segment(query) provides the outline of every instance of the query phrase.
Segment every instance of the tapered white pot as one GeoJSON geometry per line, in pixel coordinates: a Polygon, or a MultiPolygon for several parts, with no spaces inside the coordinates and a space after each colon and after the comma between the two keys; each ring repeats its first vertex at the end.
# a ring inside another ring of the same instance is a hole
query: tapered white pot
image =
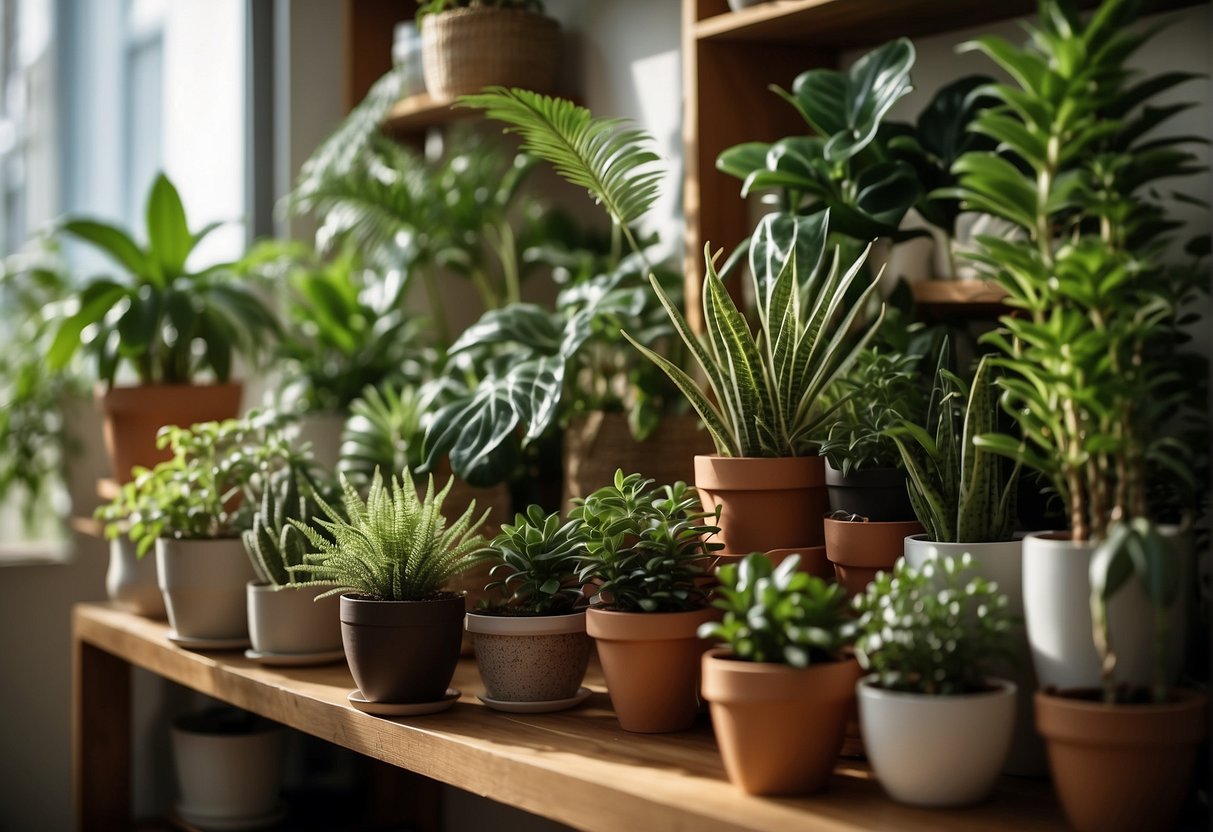
{"type": "Polygon", "coordinates": [[[110,541],[110,557],[106,577],[107,596],[119,606],[133,613],[151,618],[163,619],[166,614],[163,598],[157,583],[156,559],[150,553],[142,558],[138,557],[136,544],[124,535],[110,541]]]}
{"type": "Polygon", "coordinates": [[[203,713],[184,716],[175,721],[171,732],[173,756],[181,797],[177,810],[183,818],[200,828],[235,829],[261,828],[272,821],[280,804],[282,727],[230,708],[219,708],[203,713]]]}
{"type": "Polygon", "coordinates": [[[339,614],[339,596],[332,595],[317,601],[315,597],[328,591],[328,587],[275,586],[251,581],[247,586],[247,606],[250,638],[253,650],[266,654],[289,655],[335,653],[343,650],[339,614]]]}
{"type": "Polygon", "coordinates": [[[170,624],[176,637],[183,639],[234,640],[248,637],[246,586],[256,576],[242,541],[237,538],[188,540],[160,538],[156,541],[156,557],[159,585],[163,595],[170,624]]]}

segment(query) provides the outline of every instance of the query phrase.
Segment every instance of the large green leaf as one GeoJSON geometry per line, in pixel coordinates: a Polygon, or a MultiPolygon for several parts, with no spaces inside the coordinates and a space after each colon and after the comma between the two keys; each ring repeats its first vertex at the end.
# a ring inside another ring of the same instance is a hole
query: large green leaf
{"type": "Polygon", "coordinates": [[[81,291],[78,310],[60,324],[47,354],[47,359],[51,369],[57,370],[65,367],[80,346],[80,338],[84,329],[91,325],[96,325],[104,321],[110,310],[131,293],[131,288],[111,280],[102,278],[92,282],[81,291]]]}
{"type": "Polygon", "coordinates": [[[159,266],[159,271],[167,282],[184,272],[185,263],[194,244],[194,238],[189,229],[184,208],[178,192],[167,176],[163,174],[158,175],[152,187],[146,208],[146,218],[150,257],[159,266]]]}
{"type": "Polygon", "coordinates": [[[125,231],[115,226],[102,222],[80,219],[64,221],[61,227],[63,232],[92,244],[114,260],[132,275],[141,279],[151,279],[151,267],[146,255],[125,231]]]}

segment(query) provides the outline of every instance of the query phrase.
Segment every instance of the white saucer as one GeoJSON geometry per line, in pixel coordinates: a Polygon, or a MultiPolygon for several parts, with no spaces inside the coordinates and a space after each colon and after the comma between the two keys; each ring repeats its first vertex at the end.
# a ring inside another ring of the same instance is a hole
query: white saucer
{"type": "Polygon", "coordinates": [[[504,701],[491,699],[484,695],[478,695],[479,700],[490,708],[504,712],[530,714],[552,712],[571,708],[585,701],[593,693],[589,688],[582,686],[574,696],[565,699],[529,702],[504,701]]]}
{"type": "Polygon", "coordinates": [[[398,704],[371,702],[365,699],[360,690],[351,691],[347,698],[352,707],[366,713],[379,716],[414,716],[438,713],[449,709],[461,695],[461,691],[453,688],[448,688],[443,698],[433,702],[398,704]]]}
{"type": "Polygon", "coordinates": [[[276,824],[286,816],[287,810],[284,803],[279,803],[274,810],[265,815],[249,818],[236,818],[218,817],[211,815],[196,813],[179,804],[176,807],[176,813],[183,821],[201,830],[251,830],[263,828],[276,824]]]}
{"type": "Polygon", "coordinates": [[[245,657],[258,662],[266,666],[279,666],[284,667],[318,665],[334,663],[345,659],[345,653],[343,649],[309,653],[290,653],[260,652],[253,649],[248,649],[244,651],[245,657]]]}
{"type": "Polygon", "coordinates": [[[167,635],[168,640],[174,644],[185,649],[194,650],[212,650],[217,651],[236,650],[249,647],[251,641],[246,637],[227,639],[209,639],[185,637],[177,635],[175,631],[170,631],[167,635]]]}

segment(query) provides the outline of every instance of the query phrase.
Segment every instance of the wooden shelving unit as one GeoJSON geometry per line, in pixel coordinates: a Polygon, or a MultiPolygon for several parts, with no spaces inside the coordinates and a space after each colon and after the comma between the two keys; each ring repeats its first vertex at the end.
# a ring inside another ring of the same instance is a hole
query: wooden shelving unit
{"type": "Polygon", "coordinates": [[[994,318],[1009,311],[1009,307],[1005,304],[1006,292],[1001,286],[985,280],[942,280],[933,279],[911,282],[909,286],[917,308],[927,317],[942,318],[954,315],[994,318]]]}
{"type": "Polygon", "coordinates": [[[587,830],[738,832],[745,830],[847,832],[891,828],[906,832],[1060,830],[1065,826],[1047,781],[1005,778],[992,798],[981,806],[951,812],[902,807],[886,798],[864,763],[842,759],[827,792],[800,798],[758,798],[745,795],[728,783],[706,717],[692,731],[667,735],[628,734],[617,726],[597,668],[591,668],[586,684],[595,692],[582,707],[558,714],[516,715],[493,712],[475,698],[482,689],[473,661],[462,660],[453,683],[464,695],[447,713],[410,719],[380,719],[354,710],[345,699],[354,684],[345,665],[289,669],[266,669],[236,653],[200,653],[183,650],[166,641],[167,626],[100,604],[80,604],[74,609],[74,765],[79,818],[84,828],[128,828],[130,807],[130,666],[138,666],[195,690],[400,768],[587,830]]]}
{"type": "Polygon", "coordinates": [[[383,125],[385,131],[396,135],[421,131],[431,127],[441,126],[459,120],[477,116],[479,112],[473,109],[455,106],[452,102],[436,102],[425,92],[402,100],[392,107],[383,125]]]}

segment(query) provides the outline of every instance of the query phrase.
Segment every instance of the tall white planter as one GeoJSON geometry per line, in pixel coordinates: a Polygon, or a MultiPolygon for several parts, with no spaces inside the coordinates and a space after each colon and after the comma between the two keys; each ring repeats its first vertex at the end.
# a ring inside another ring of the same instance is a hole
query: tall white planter
{"type": "Polygon", "coordinates": [[[124,535],[110,541],[110,557],[106,577],[107,596],[119,606],[133,613],[151,618],[163,619],[166,614],[163,598],[157,583],[156,558],[150,555],[138,558],[136,544],[124,535]]]}
{"type": "MultiPolygon", "coordinates": [[[[1097,687],[1101,681],[1101,667],[1092,636],[1089,569],[1094,546],[1089,543],[1078,544],[1059,533],[1031,533],[1024,540],[1024,594],[1027,631],[1036,672],[1041,686],[1062,688],[1097,687]]],[[[1149,686],[1154,680],[1156,662],[1154,611],[1139,580],[1134,577],[1109,603],[1108,615],[1111,628],[1111,640],[1117,656],[1116,679],[1124,684],[1149,686]]],[[[1187,604],[1185,595],[1168,613],[1171,633],[1167,641],[1166,669],[1172,682],[1178,677],[1184,653],[1184,626],[1187,604]]],[[[1171,532],[1175,555],[1186,575],[1190,555],[1186,539],[1171,532]]]]}
{"type": "Polygon", "coordinates": [[[1014,734],[1003,772],[1020,776],[1044,776],[1048,774],[1048,765],[1043,743],[1035,730],[1033,698],[1037,685],[1026,632],[1022,623],[1024,611],[1022,540],[974,543],[930,542],[925,534],[906,537],[904,544],[905,559],[917,569],[931,557],[957,558],[967,552],[975,561],[974,571],[983,578],[996,583],[1008,599],[1008,612],[1016,619],[1011,660],[996,667],[995,675],[1012,681],[1016,688],[1016,713],[1014,734]]]}
{"type": "Polygon", "coordinates": [[[161,538],[156,540],[156,559],[159,583],[174,636],[182,640],[239,640],[248,638],[246,585],[257,578],[242,541],[238,538],[185,540],[161,538]]]}

